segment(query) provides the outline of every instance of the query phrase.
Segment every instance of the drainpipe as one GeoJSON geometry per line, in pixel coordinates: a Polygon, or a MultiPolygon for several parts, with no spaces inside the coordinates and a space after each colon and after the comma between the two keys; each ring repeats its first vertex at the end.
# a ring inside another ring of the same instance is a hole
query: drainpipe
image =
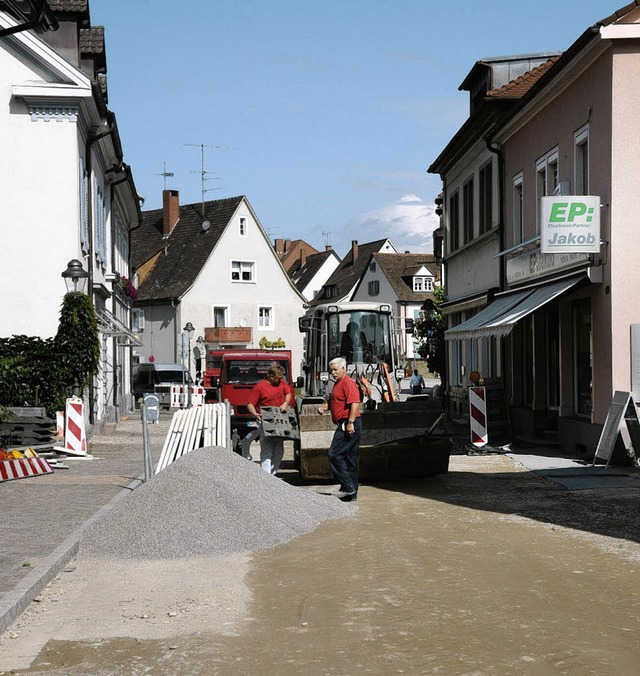
{"type": "MultiPolygon", "coordinates": [[[[504,156],[501,144],[494,142],[488,136],[484,139],[488,150],[496,155],[498,160],[498,178],[499,226],[499,252],[505,251],[505,216],[504,193],[504,156]]],[[[499,287],[501,291],[505,290],[505,276],[506,262],[504,256],[499,256],[499,287]]]]}
{"type": "MultiPolygon", "coordinates": [[[[493,142],[488,135],[485,139],[486,146],[489,151],[496,154],[498,162],[498,179],[499,221],[499,252],[505,251],[505,215],[504,192],[504,155],[502,145],[497,142],[493,142]]],[[[505,290],[506,263],[504,254],[499,257],[499,288],[501,291],[505,290]]],[[[500,350],[501,362],[500,366],[502,374],[503,384],[506,393],[507,366],[506,353],[505,348],[500,350]]]]}
{"type": "MultiPolygon", "coordinates": [[[[85,144],[85,161],[88,179],[87,184],[87,206],[89,251],[88,260],[88,292],[90,299],[93,305],[94,250],[93,223],[93,211],[92,188],[93,184],[92,173],[91,149],[94,143],[109,135],[114,131],[115,127],[113,121],[107,130],[97,134],[89,135],[85,144]]],[[[91,425],[95,424],[94,395],[93,379],[89,384],[89,421],[91,425]]]]}

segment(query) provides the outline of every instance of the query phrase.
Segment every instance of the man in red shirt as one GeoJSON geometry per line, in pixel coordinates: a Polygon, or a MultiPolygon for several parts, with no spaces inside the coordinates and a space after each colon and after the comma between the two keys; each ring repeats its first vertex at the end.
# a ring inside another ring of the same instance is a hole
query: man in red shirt
{"type": "Polygon", "coordinates": [[[274,365],[268,368],[266,379],[257,382],[254,386],[247,407],[250,413],[258,418],[260,425],[260,454],[261,468],[273,475],[277,474],[284,452],[284,439],[264,435],[260,407],[271,406],[278,406],[282,411],[286,411],[291,401],[291,390],[288,384],[283,380],[284,372],[280,366],[274,365]]]}
{"type": "Polygon", "coordinates": [[[357,456],[359,448],[362,428],[360,414],[360,392],[358,386],[346,373],[346,359],[339,357],[332,360],[329,364],[329,371],[335,382],[329,396],[329,401],[319,406],[317,413],[321,414],[330,409],[332,420],[337,426],[329,451],[329,461],[334,477],[340,484],[340,489],[335,495],[343,501],[352,501],[357,499],[358,482],[357,469],[357,456]]]}

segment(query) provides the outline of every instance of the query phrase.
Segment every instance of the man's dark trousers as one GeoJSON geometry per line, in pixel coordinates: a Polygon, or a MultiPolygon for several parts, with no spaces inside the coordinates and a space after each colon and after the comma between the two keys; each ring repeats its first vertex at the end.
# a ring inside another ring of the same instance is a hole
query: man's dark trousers
{"type": "Polygon", "coordinates": [[[362,423],[359,416],[354,423],[354,433],[350,436],[343,428],[346,424],[346,420],[339,423],[334,435],[329,452],[329,461],[334,477],[340,484],[340,490],[350,493],[357,493],[358,487],[357,464],[357,457],[362,429],[362,423]]]}

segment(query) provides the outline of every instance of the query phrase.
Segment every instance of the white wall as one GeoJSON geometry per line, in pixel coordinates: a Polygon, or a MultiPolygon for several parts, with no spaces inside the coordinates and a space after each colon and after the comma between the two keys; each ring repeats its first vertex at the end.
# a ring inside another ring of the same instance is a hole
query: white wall
{"type": "Polygon", "coordinates": [[[198,277],[192,288],[183,298],[180,309],[182,325],[190,320],[195,328],[194,340],[204,333],[204,328],[213,326],[213,305],[229,305],[228,326],[248,326],[253,328],[253,344],[246,346],[257,348],[262,337],[272,342],[281,337],[292,352],[294,378],[298,376],[303,355],[303,336],[298,329],[298,319],[303,313],[303,299],[294,288],[248,205],[243,201],[214,250],[207,264],[198,277]],[[255,282],[231,282],[231,260],[254,261],[255,282]],[[272,330],[258,329],[258,310],[259,306],[273,306],[274,326],[272,330]],[[247,236],[239,235],[239,217],[246,218],[247,236]]]}
{"type": "Polygon", "coordinates": [[[54,335],[57,330],[60,305],[66,289],[61,273],[72,258],[82,259],[79,249],[78,196],[78,124],[68,119],[47,121],[40,119],[33,121],[26,104],[12,96],[12,86],[29,81],[42,81],[42,77],[7,48],[7,43],[4,38],[0,43],[0,146],[2,153],[0,163],[0,183],[2,190],[0,209],[2,264],[2,278],[4,282],[0,287],[0,335],[25,334],[46,337],[54,335]]]}

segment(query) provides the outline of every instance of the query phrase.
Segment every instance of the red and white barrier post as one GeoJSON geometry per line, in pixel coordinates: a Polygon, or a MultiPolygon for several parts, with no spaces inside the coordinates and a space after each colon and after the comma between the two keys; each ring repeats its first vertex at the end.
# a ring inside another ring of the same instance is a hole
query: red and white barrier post
{"type": "Polygon", "coordinates": [[[486,410],[486,391],[484,387],[470,387],[469,392],[470,418],[471,436],[471,442],[478,447],[482,447],[488,443],[487,415],[486,410]]]}
{"type": "Polygon", "coordinates": [[[72,397],[66,400],[65,419],[65,452],[72,455],[87,456],[87,448],[84,418],[83,403],[81,399],[77,397],[72,397]]]}

